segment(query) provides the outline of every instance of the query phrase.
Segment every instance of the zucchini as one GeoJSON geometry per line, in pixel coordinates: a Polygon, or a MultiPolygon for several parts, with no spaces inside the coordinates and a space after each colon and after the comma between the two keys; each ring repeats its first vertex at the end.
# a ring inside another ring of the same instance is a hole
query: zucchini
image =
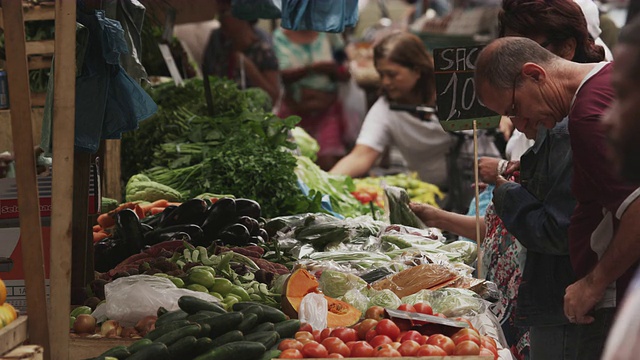
{"type": "Polygon", "coordinates": [[[155,324],[156,328],[161,327],[166,324],[174,321],[181,320],[185,320],[189,314],[183,310],[179,309],[174,311],[168,312],[158,318],[155,324]]]}
{"type": "Polygon", "coordinates": [[[259,359],[267,351],[263,344],[257,342],[241,341],[229,343],[216,348],[206,353],[195,358],[194,360],[227,360],[231,359],[238,360],[252,360],[259,359]]]}
{"type": "Polygon", "coordinates": [[[232,330],[236,330],[242,322],[244,318],[243,314],[239,312],[229,312],[231,313],[222,314],[218,316],[205,319],[197,322],[202,325],[207,324],[211,326],[211,330],[210,337],[214,338],[232,330]]]}
{"type": "Polygon", "coordinates": [[[153,341],[160,337],[169,332],[186,326],[192,324],[188,320],[180,320],[168,323],[160,327],[157,327],[146,335],[144,338],[148,339],[153,341]]]}
{"type": "Polygon", "coordinates": [[[201,324],[201,329],[200,333],[196,336],[196,338],[209,337],[211,332],[211,326],[208,324],[201,324]]]}
{"type": "Polygon", "coordinates": [[[291,319],[278,323],[274,323],[275,331],[278,332],[281,338],[292,338],[295,334],[300,328],[301,324],[298,319],[291,319]]]}
{"type": "Polygon", "coordinates": [[[187,336],[195,336],[199,334],[201,330],[200,324],[191,324],[186,326],[169,332],[163,335],[155,340],[153,341],[156,342],[163,343],[168,346],[187,336]]]}
{"type": "Polygon", "coordinates": [[[245,315],[244,314],[244,318],[242,322],[238,325],[237,329],[243,332],[247,332],[251,329],[257,324],[258,320],[258,315],[254,313],[250,313],[245,315]]]}
{"type": "Polygon", "coordinates": [[[244,337],[242,332],[238,330],[232,330],[214,339],[213,340],[213,347],[217,347],[225,344],[244,340],[244,337]]]}
{"type": "Polygon", "coordinates": [[[233,304],[233,311],[240,311],[246,308],[253,306],[260,306],[263,311],[263,315],[261,319],[262,322],[269,321],[267,322],[278,323],[287,320],[287,316],[281,311],[277,309],[267,305],[261,303],[241,301],[237,303],[233,304]]]}
{"type": "Polygon", "coordinates": [[[158,318],[163,315],[169,312],[166,308],[162,307],[159,307],[157,311],[157,316],[158,318]]]}
{"type": "Polygon", "coordinates": [[[202,337],[204,338],[198,338],[195,345],[194,346],[194,355],[196,356],[202,354],[211,350],[216,346],[213,345],[213,341],[211,338],[207,337],[202,337]]]}
{"type": "Polygon", "coordinates": [[[275,327],[273,323],[269,322],[265,322],[261,324],[260,324],[246,332],[244,333],[247,334],[263,331],[275,331],[275,327]]]}
{"type": "Polygon", "coordinates": [[[128,358],[131,354],[128,350],[126,346],[120,345],[122,346],[117,346],[110,349],[101,354],[100,356],[118,358],[116,359],[120,360],[128,358]]]}
{"type": "Polygon", "coordinates": [[[282,351],[276,349],[274,350],[269,350],[265,352],[260,360],[266,360],[277,359],[280,355],[282,351]]]}
{"type": "Polygon", "coordinates": [[[257,321],[258,324],[262,322],[262,318],[264,317],[264,312],[261,306],[255,305],[253,306],[247,307],[239,311],[244,314],[244,315],[246,319],[247,315],[252,313],[257,315],[258,318],[257,321]]]}
{"type": "Polygon", "coordinates": [[[128,351],[132,354],[133,354],[139,351],[146,346],[151,344],[153,343],[152,339],[144,338],[139,340],[128,346],[128,351]]]}
{"type": "Polygon", "coordinates": [[[195,314],[201,311],[210,311],[221,314],[226,312],[222,307],[212,302],[210,302],[188,295],[184,295],[178,299],[178,305],[181,309],[187,313],[191,314],[195,314]]]}
{"type": "Polygon", "coordinates": [[[280,340],[280,336],[278,332],[274,331],[265,331],[263,332],[255,332],[244,336],[244,340],[249,341],[253,341],[262,343],[268,350],[270,348],[280,340]]]}
{"type": "Polygon", "coordinates": [[[144,347],[144,348],[128,357],[127,360],[170,360],[170,356],[166,345],[162,343],[153,343],[144,347]]]}
{"type": "Polygon", "coordinates": [[[168,347],[169,353],[172,359],[178,360],[192,358],[195,354],[195,347],[197,340],[195,336],[186,336],[177,341],[168,347]]]}

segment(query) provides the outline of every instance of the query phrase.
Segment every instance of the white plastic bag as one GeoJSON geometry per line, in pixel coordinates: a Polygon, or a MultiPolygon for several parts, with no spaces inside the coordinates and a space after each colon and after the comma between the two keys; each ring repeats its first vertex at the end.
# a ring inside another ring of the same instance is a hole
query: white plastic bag
{"type": "Polygon", "coordinates": [[[300,321],[306,323],[310,324],[313,330],[324,330],[327,326],[328,304],[324,296],[318,293],[309,293],[303,298],[299,307],[298,316],[300,321]]]}
{"type": "Polygon", "coordinates": [[[105,285],[105,294],[106,300],[104,305],[97,308],[93,315],[98,319],[105,316],[109,319],[117,320],[123,326],[134,326],[137,321],[146,316],[156,315],[158,308],[163,307],[170,311],[179,309],[177,302],[182,295],[190,295],[211,302],[220,303],[217,298],[207,293],[178,288],[168,279],[163,277],[143,275],[132,276],[119,278],[105,285]]]}

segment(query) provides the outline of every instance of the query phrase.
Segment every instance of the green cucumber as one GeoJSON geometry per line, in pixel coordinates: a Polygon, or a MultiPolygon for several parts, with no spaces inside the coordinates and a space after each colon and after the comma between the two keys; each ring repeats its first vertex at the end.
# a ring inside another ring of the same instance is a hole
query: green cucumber
{"type": "Polygon", "coordinates": [[[174,321],[186,319],[189,314],[183,310],[179,309],[174,311],[168,312],[158,318],[155,324],[155,328],[161,327],[166,324],[174,321]]]}
{"type": "Polygon", "coordinates": [[[144,338],[146,339],[155,340],[160,337],[169,332],[186,326],[191,324],[191,322],[185,319],[186,320],[180,320],[168,323],[162,326],[156,328],[147,334],[144,338]]]}
{"type": "Polygon", "coordinates": [[[274,350],[269,350],[265,352],[260,360],[266,360],[277,359],[280,355],[282,351],[276,349],[274,350]]]}
{"type": "Polygon", "coordinates": [[[298,319],[291,319],[285,321],[274,324],[275,331],[279,333],[281,338],[292,338],[295,334],[295,333],[299,331],[301,324],[298,319]]]}
{"type": "Polygon", "coordinates": [[[221,314],[226,312],[222,307],[214,303],[203,300],[192,296],[186,295],[178,298],[178,306],[184,311],[190,314],[195,314],[201,311],[209,311],[221,314]]]}
{"type": "Polygon", "coordinates": [[[278,332],[274,331],[264,331],[262,332],[255,332],[244,336],[244,340],[249,341],[253,341],[262,343],[268,350],[270,348],[280,340],[280,336],[278,332]]]}
{"type": "Polygon", "coordinates": [[[196,354],[194,352],[197,341],[196,337],[192,336],[186,336],[177,341],[168,347],[168,351],[172,359],[180,360],[178,359],[187,359],[192,357],[196,354]]]}
{"type": "Polygon", "coordinates": [[[128,350],[126,346],[120,345],[122,346],[117,346],[110,349],[101,354],[100,356],[118,358],[116,359],[120,360],[128,358],[131,354],[128,350]]]}
{"type": "Polygon", "coordinates": [[[157,311],[157,317],[159,317],[169,312],[166,308],[162,307],[159,307],[157,311]]]}
{"type": "Polygon", "coordinates": [[[211,332],[211,326],[208,324],[199,324],[201,325],[201,329],[200,333],[196,336],[196,338],[209,337],[211,332]]]}
{"type": "Polygon", "coordinates": [[[154,343],[144,347],[144,348],[128,357],[127,360],[170,360],[170,356],[166,345],[162,343],[154,343]]]}
{"type": "Polygon", "coordinates": [[[198,338],[196,343],[194,347],[194,353],[196,356],[202,354],[211,350],[216,346],[213,345],[213,341],[211,338],[207,337],[202,337],[204,338],[198,338]]]}
{"type": "Polygon", "coordinates": [[[244,318],[243,314],[239,312],[230,312],[214,317],[204,319],[198,322],[200,325],[208,324],[211,326],[211,330],[210,337],[214,338],[232,330],[236,330],[242,322],[244,318]]]}
{"type": "Polygon", "coordinates": [[[254,327],[258,322],[258,315],[254,313],[248,313],[250,314],[245,314],[244,317],[243,321],[238,325],[237,329],[243,332],[247,332],[254,327]]]}
{"type": "Polygon", "coordinates": [[[238,330],[232,330],[213,339],[213,346],[216,347],[229,343],[245,340],[242,332],[238,330]]]}
{"type": "Polygon", "coordinates": [[[245,319],[248,314],[252,313],[257,315],[258,319],[257,323],[261,323],[263,322],[262,320],[264,316],[264,312],[261,306],[256,305],[254,306],[250,306],[239,311],[245,315],[245,319]]]}
{"type": "Polygon", "coordinates": [[[260,324],[246,332],[244,333],[247,334],[263,331],[275,331],[275,327],[273,323],[269,322],[265,322],[261,324],[260,324]]]}
{"type": "Polygon", "coordinates": [[[240,302],[233,304],[233,311],[239,311],[245,308],[252,306],[258,306],[262,307],[263,313],[262,321],[267,321],[275,324],[287,320],[287,316],[281,311],[270,306],[264,304],[253,302],[244,301],[240,301],[240,302]]]}
{"type": "Polygon", "coordinates": [[[188,336],[195,336],[199,334],[201,330],[200,324],[192,324],[169,332],[163,335],[155,340],[153,341],[156,342],[163,343],[168,346],[171,345],[182,338],[188,336]]]}
{"type": "Polygon", "coordinates": [[[146,346],[151,344],[153,343],[152,339],[144,338],[139,340],[128,346],[128,351],[132,354],[133,354],[139,351],[146,346]]]}
{"type": "Polygon", "coordinates": [[[252,360],[259,359],[267,351],[263,344],[257,342],[239,341],[237,342],[229,343],[216,348],[194,359],[195,360],[226,360],[230,359],[239,360],[252,360]]]}

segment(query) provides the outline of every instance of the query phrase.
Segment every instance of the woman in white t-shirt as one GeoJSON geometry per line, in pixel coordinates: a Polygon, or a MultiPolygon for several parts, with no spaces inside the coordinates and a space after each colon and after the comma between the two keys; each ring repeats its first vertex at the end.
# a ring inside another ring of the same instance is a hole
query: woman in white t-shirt
{"type": "Polygon", "coordinates": [[[411,33],[400,32],[391,34],[382,39],[374,48],[374,62],[376,69],[380,75],[383,94],[372,107],[366,116],[354,149],[331,169],[331,173],[349,175],[353,177],[366,175],[387,146],[392,145],[399,150],[407,164],[409,170],[417,172],[421,179],[444,188],[447,184],[447,164],[446,157],[451,145],[452,137],[443,130],[435,115],[423,120],[410,112],[390,110],[390,102],[406,105],[435,107],[435,84],[433,59],[419,38],[411,33]]]}

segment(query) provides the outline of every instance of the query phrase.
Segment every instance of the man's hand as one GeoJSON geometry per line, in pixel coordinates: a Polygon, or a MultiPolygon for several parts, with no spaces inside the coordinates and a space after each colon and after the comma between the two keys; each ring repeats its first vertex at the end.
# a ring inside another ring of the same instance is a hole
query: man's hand
{"type": "Polygon", "coordinates": [[[604,287],[594,284],[589,275],[568,286],[565,291],[564,302],[564,309],[565,315],[569,320],[570,322],[580,324],[588,324],[593,322],[594,318],[586,313],[592,310],[595,306],[603,297],[606,286],[604,287]]]}
{"type": "Polygon", "coordinates": [[[409,205],[410,209],[417,215],[424,224],[430,227],[435,227],[434,221],[436,220],[439,209],[429,205],[425,204],[411,202],[409,205]]]}
{"type": "Polygon", "coordinates": [[[482,157],[478,160],[479,176],[480,180],[485,183],[490,184],[495,184],[498,176],[500,175],[498,172],[498,166],[501,160],[502,159],[490,157],[482,157]]]}

